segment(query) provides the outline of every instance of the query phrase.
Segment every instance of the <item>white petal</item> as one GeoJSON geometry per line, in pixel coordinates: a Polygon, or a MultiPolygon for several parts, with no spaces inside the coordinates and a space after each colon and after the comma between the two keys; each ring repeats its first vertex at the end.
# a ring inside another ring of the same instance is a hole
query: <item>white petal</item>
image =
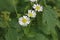
{"type": "Polygon", "coordinates": [[[20,17],[19,20],[22,20],[22,17],[20,17]]]}
{"type": "Polygon", "coordinates": [[[32,10],[32,14],[33,13],[36,11],[32,10]]]}
{"type": "Polygon", "coordinates": [[[33,5],[36,6],[36,4],[33,5]]]}
{"type": "Polygon", "coordinates": [[[29,24],[31,22],[29,21],[26,23],[29,24]]]}
{"type": "Polygon", "coordinates": [[[41,11],[43,11],[43,6],[41,6],[41,11]]]}
{"type": "Polygon", "coordinates": [[[27,17],[28,16],[24,16],[22,17],[26,19],[27,17]]]}
{"type": "Polygon", "coordinates": [[[36,0],[29,0],[32,2],[38,1],[36,0]]]}
{"type": "Polygon", "coordinates": [[[40,11],[43,11],[43,7],[41,6],[39,11],[38,9],[38,13],[40,11]]]}
{"type": "Polygon", "coordinates": [[[32,10],[28,10],[28,13],[32,12],[30,11],[32,10]]]}
{"type": "Polygon", "coordinates": [[[36,4],[35,5],[34,3],[33,8],[36,8],[36,4]]]}
{"type": "Polygon", "coordinates": [[[32,11],[27,14],[28,17],[32,17],[32,18],[36,17],[36,12],[33,10],[29,10],[32,11]],[[29,15],[31,12],[32,16],[29,15]]]}
{"type": "Polygon", "coordinates": [[[24,23],[26,24],[21,25],[23,26],[27,26],[29,24],[24,23]]]}
{"type": "Polygon", "coordinates": [[[21,21],[19,21],[19,24],[21,25],[25,24],[21,21]]]}
{"type": "Polygon", "coordinates": [[[19,19],[19,24],[22,26],[27,26],[30,22],[30,18],[26,16],[22,16],[24,17],[21,17],[19,19]],[[24,18],[28,21],[26,23],[22,22],[22,19],[24,18]]]}

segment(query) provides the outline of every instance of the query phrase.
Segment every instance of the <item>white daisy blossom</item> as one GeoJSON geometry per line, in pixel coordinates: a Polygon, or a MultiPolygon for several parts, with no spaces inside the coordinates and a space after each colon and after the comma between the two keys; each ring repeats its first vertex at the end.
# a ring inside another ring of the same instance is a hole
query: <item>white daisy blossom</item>
{"type": "Polygon", "coordinates": [[[28,10],[28,12],[27,16],[30,17],[35,18],[36,16],[36,12],[33,10],[28,10]]]}
{"type": "Polygon", "coordinates": [[[34,4],[33,7],[35,10],[36,11],[41,12],[39,11],[43,11],[43,7],[42,6],[38,4],[34,4]]]}
{"type": "Polygon", "coordinates": [[[27,26],[30,22],[30,18],[26,16],[22,16],[24,17],[20,17],[19,20],[19,24],[22,26],[27,26]]]}
{"type": "Polygon", "coordinates": [[[29,0],[32,2],[36,2],[38,0],[29,0]]]}

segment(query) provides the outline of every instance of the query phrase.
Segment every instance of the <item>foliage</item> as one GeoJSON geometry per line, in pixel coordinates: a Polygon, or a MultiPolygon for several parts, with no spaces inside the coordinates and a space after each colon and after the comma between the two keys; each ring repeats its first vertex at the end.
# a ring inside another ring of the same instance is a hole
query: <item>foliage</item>
{"type": "Polygon", "coordinates": [[[60,0],[38,0],[38,3],[42,5],[43,5],[44,9],[43,12],[39,13],[41,12],[37,12],[37,17],[31,20],[33,21],[26,27],[23,27],[19,25],[18,20],[18,18],[24,15],[27,11],[27,10],[32,8],[33,3],[32,3],[28,0],[0,0],[0,40],[60,40],[60,0]]]}

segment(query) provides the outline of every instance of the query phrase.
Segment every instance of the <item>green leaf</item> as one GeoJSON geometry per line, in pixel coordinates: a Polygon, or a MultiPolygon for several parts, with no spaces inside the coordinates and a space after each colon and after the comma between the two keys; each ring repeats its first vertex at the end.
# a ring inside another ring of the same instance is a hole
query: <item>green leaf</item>
{"type": "Polygon", "coordinates": [[[6,39],[7,40],[17,40],[18,38],[17,39],[18,35],[17,37],[17,31],[14,29],[9,28],[7,33],[5,37],[6,39]]]}
{"type": "Polygon", "coordinates": [[[16,5],[16,0],[0,0],[0,11],[4,10],[9,11],[14,11],[15,9],[14,10],[14,5],[16,5]]]}
{"type": "Polygon", "coordinates": [[[42,34],[37,33],[36,36],[35,40],[48,40],[48,38],[42,34]]]}
{"type": "Polygon", "coordinates": [[[16,29],[18,28],[19,29],[21,27],[18,22],[18,19],[16,18],[12,19],[11,20],[9,23],[9,26],[16,29]]]}
{"type": "Polygon", "coordinates": [[[35,37],[27,39],[30,40],[49,40],[47,37],[40,33],[36,33],[35,36],[35,37]]]}
{"type": "Polygon", "coordinates": [[[60,27],[60,21],[57,21],[57,25],[59,29],[60,27]]]}
{"type": "Polygon", "coordinates": [[[42,30],[47,34],[50,34],[51,28],[55,27],[56,25],[57,20],[56,19],[56,12],[48,6],[46,7],[45,8],[43,14],[43,26],[42,30]]]}
{"type": "Polygon", "coordinates": [[[55,0],[56,2],[56,6],[59,10],[60,8],[60,0],[55,0]]]}
{"type": "Polygon", "coordinates": [[[58,40],[58,35],[56,30],[53,26],[51,29],[52,40],[58,40]]]}
{"type": "Polygon", "coordinates": [[[29,2],[29,0],[24,0],[25,2],[29,2]]]}

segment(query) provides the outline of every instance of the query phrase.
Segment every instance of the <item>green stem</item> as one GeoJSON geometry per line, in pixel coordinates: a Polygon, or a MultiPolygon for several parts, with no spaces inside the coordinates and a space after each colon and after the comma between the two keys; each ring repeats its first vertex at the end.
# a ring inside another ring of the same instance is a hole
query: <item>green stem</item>
{"type": "Polygon", "coordinates": [[[13,0],[13,5],[17,16],[18,11],[17,13],[17,10],[16,5],[14,1],[15,0],[13,0]]]}
{"type": "Polygon", "coordinates": [[[46,2],[46,0],[43,0],[45,6],[47,7],[46,2]]]}
{"type": "Polygon", "coordinates": [[[16,14],[18,13],[15,5],[14,7],[16,14]]]}

